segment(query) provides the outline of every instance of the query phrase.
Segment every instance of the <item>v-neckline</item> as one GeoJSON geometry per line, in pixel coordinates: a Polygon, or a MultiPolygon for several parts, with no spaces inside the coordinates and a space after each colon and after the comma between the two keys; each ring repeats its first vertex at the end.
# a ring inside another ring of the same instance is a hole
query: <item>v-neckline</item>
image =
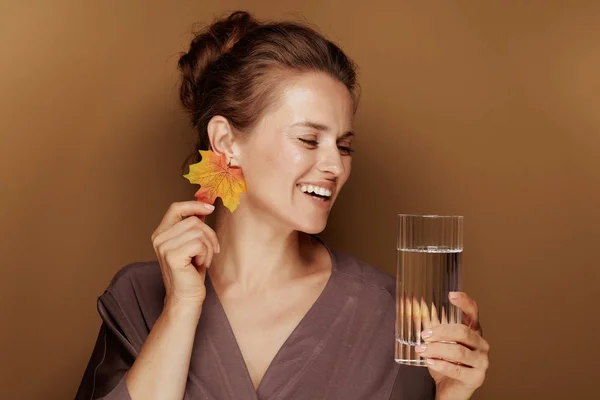
{"type": "Polygon", "coordinates": [[[244,373],[244,379],[248,388],[249,393],[253,393],[252,400],[259,400],[269,393],[261,393],[267,391],[266,387],[272,379],[269,379],[277,367],[280,360],[284,358],[289,348],[301,331],[312,328],[313,332],[316,336],[322,336],[329,328],[321,324],[314,324],[310,325],[308,321],[314,318],[319,312],[321,304],[329,304],[334,306],[333,301],[335,297],[330,296],[336,291],[332,288],[335,284],[334,280],[337,269],[337,259],[335,253],[318,237],[311,235],[315,239],[324,246],[328,253],[331,261],[331,273],[325,285],[317,298],[297,324],[278,350],[268,366],[256,390],[252,381],[251,375],[244,358],[230,322],[222,304],[218,296],[208,273],[206,274],[205,283],[207,292],[206,299],[210,299],[210,305],[214,307],[215,317],[220,319],[220,327],[225,328],[225,332],[220,332],[226,336],[234,350],[233,354],[235,361],[244,373]]]}

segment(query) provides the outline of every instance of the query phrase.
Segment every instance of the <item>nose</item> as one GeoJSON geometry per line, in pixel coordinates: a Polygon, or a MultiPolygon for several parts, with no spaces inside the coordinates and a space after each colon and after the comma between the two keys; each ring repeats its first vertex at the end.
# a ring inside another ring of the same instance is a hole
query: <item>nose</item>
{"type": "Polygon", "coordinates": [[[319,159],[318,167],[319,171],[332,176],[333,177],[337,177],[341,175],[344,171],[344,167],[340,153],[336,146],[334,151],[328,149],[323,151],[319,159]]]}

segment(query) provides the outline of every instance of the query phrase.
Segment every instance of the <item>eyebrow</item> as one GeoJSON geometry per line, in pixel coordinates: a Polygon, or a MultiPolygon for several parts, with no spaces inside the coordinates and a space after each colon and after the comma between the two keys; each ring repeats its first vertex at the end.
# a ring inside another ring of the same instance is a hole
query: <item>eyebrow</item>
{"type": "MultiPolygon", "coordinates": [[[[303,121],[301,122],[295,123],[290,126],[295,127],[304,127],[313,129],[319,131],[330,131],[330,128],[326,125],[310,121],[303,121]]],[[[342,138],[346,138],[355,136],[355,132],[351,131],[348,131],[341,136],[342,138]]]]}

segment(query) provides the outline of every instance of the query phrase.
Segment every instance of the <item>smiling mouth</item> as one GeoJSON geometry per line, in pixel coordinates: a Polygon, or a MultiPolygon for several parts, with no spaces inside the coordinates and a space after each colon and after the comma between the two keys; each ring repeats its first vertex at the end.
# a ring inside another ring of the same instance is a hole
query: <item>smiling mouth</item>
{"type": "Polygon", "coordinates": [[[327,201],[331,199],[332,194],[332,190],[322,187],[310,185],[300,184],[297,186],[299,190],[305,194],[314,198],[319,199],[323,201],[327,201]]]}

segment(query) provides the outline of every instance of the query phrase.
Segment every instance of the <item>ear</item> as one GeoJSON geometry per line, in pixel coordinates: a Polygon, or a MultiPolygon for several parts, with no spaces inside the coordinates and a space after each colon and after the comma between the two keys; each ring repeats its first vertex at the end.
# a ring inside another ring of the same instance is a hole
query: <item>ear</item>
{"type": "Polygon", "coordinates": [[[211,117],[207,127],[207,131],[212,151],[218,154],[224,154],[229,162],[230,161],[232,166],[238,166],[238,154],[235,137],[230,123],[225,117],[218,115],[211,117]]]}

